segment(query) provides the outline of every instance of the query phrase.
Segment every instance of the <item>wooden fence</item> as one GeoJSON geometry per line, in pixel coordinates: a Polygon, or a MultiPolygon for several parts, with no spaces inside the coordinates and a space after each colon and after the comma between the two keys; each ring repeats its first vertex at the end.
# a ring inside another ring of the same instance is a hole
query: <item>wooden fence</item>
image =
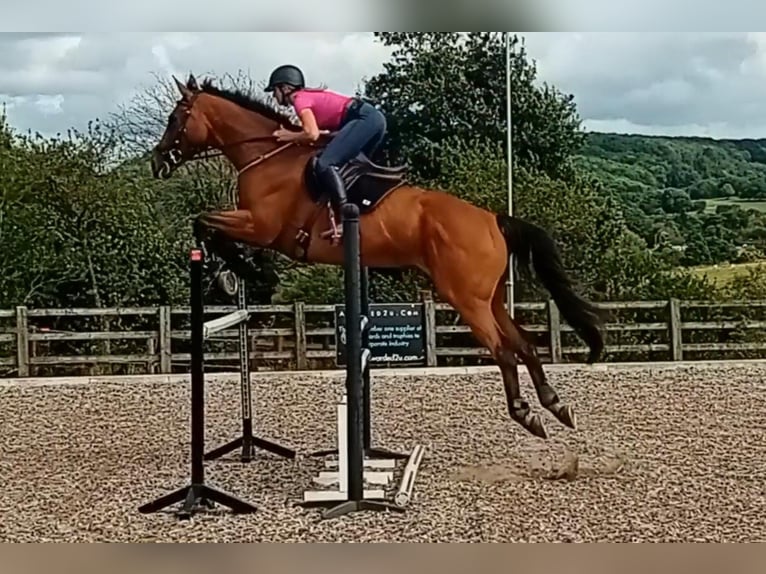
{"type": "MultiPolygon", "coordinates": [[[[138,308],[62,309],[30,309],[0,310],[0,374],[5,377],[105,374],[133,374],[187,372],[189,359],[188,308],[163,306],[138,308]]],[[[668,301],[600,302],[612,315],[606,326],[607,346],[603,361],[650,361],[749,358],[765,357],[766,301],[735,301],[721,302],[672,300],[668,301]]],[[[287,305],[251,306],[250,326],[252,370],[283,370],[329,368],[335,367],[334,305],[313,305],[298,303],[287,305]]],[[[449,305],[427,301],[423,302],[428,366],[486,364],[488,357],[449,305]]],[[[516,317],[526,329],[541,336],[540,355],[545,362],[578,362],[584,359],[587,350],[562,319],[553,302],[516,303],[516,317]]],[[[237,333],[236,328],[219,334],[206,348],[207,369],[236,370],[238,361],[237,333]]],[[[234,306],[208,306],[206,319],[233,311],[234,306]]]]}

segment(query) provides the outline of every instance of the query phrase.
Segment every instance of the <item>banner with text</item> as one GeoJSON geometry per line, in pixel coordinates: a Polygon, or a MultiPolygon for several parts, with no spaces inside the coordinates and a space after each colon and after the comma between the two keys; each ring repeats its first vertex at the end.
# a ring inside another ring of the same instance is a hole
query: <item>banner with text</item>
{"type": "MultiPolygon", "coordinates": [[[[423,308],[423,304],[393,303],[372,303],[370,307],[369,341],[368,346],[372,354],[371,366],[389,365],[424,366],[426,362],[425,330],[423,308]]],[[[345,305],[335,305],[336,340],[336,359],[338,366],[346,366],[346,324],[345,305]]]]}

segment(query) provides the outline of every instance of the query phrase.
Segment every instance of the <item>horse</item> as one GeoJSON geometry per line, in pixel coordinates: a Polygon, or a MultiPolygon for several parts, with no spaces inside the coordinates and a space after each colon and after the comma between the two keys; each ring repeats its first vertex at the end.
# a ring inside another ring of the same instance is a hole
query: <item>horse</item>
{"type": "MultiPolygon", "coordinates": [[[[420,187],[407,182],[407,165],[383,166],[360,154],[341,170],[349,198],[360,210],[361,265],[378,268],[417,268],[428,276],[440,298],[455,309],[500,370],[509,417],[535,437],[549,438],[542,418],[521,395],[518,374],[519,360],[527,367],[539,401],[561,424],[576,430],[576,417],[572,406],[563,402],[545,376],[534,339],[506,311],[503,288],[512,252],[525,273],[536,276],[551,295],[562,316],[589,348],[587,363],[594,364],[603,350],[602,312],[576,290],[563,265],[557,244],[544,228],[514,216],[490,212],[445,191],[420,187]]],[[[301,263],[343,265],[343,247],[326,239],[322,214],[332,227],[336,216],[314,173],[313,162],[331,134],[310,145],[278,142],[272,134],[279,126],[294,130],[301,129],[289,115],[273,104],[240,90],[220,88],[208,79],[199,84],[192,73],[185,84],[173,76],[180,95],[170,115],[162,137],[150,153],[153,177],[167,179],[185,162],[222,154],[237,172],[239,192],[236,209],[203,212],[194,219],[194,236],[207,254],[217,255],[237,276],[252,276],[253,269],[248,266],[247,249],[270,249],[301,263]]]]}

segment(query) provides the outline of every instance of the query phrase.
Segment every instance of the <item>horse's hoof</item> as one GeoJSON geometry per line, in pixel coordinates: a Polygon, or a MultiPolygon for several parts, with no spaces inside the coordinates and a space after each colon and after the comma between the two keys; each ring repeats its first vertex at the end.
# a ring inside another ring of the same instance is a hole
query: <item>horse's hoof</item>
{"type": "Polygon", "coordinates": [[[239,282],[236,274],[229,270],[225,270],[220,273],[217,278],[217,283],[220,289],[228,296],[233,296],[237,294],[239,285],[239,282]]]}
{"type": "Polygon", "coordinates": [[[533,435],[538,437],[542,439],[547,439],[548,435],[546,430],[543,424],[542,417],[538,414],[534,414],[529,417],[524,425],[527,430],[533,435]]]}
{"type": "Polygon", "coordinates": [[[573,408],[568,405],[559,405],[555,408],[550,409],[553,415],[563,424],[571,429],[576,430],[576,417],[573,408]]]}
{"type": "Polygon", "coordinates": [[[525,414],[511,412],[511,418],[533,435],[543,439],[547,439],[548,435],[543,423],[543,421],[540,415],[536,413],[532,414],[527,410],[525,414]]]}

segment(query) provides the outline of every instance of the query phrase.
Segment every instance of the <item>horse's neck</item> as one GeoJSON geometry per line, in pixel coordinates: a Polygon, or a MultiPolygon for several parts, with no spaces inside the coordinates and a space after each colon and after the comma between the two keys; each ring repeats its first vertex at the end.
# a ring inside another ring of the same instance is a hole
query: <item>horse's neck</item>
{"type": "Polygon", "coordinates": [[[232,105],[224,110],[219,106],[210,110],[207,114],[208,119],[216,140],[213,145],[220,147],[223,154],[238,170],[242,168],[258,156],[274,147],[276,140],[247,141],[253,138],[267,137],[277,127],[270,125],[269,121],[253,113],[232,105]]]}
{"type": "Polygon", "coordinates": [[[284,144],[272,139],[227,146],[250,138],[269,135],[279,126],[261,116],[227,102],[221,103],[210,110],[208,117],[213,130],[224,145],[223,153],[237,170],[247,169],[241,173],[239,180],[241,208],[252,209],[262,220],[257,223],[274,234],[280,234],[285,226],[301,224],[316,208],[305,190],[302,174],[308,159],[317,150],[306,146],[291,147],[277,152],[257,163],[252,163],[260,156],[276,150],[284,144]]]}

